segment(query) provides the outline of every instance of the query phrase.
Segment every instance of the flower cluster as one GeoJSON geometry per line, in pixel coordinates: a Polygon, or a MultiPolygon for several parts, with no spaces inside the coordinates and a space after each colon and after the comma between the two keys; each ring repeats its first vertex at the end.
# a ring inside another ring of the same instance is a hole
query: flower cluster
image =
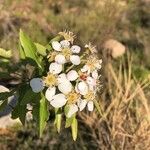
{"type": "MultiPolygon", "coordinates": [[[[51,42],[52,51],[47,55],[47,57],[49,64],[49,70],[46,75],[41,78],[34,78],[30,81],[30,85],[33,91],[33,92],[37,93],[45,89],[46,89],[45,96],[46,98],[54,108],[60,108],[64,106],[68,106],[67,117],[69,118],[78,111],[82,111],[87,105],[88,111],[93,111],[94,105],[93,101],[95,100],[97,91],[99,90],[100,84],[99,80],[100,74],[99,76],[99,71],[101,67],[102,60],[97,58],[96,48],[89,44],[82,48],[79,46],[73,44],[73,38],[66,33],[62,34],[64,39],[60,41],[55,41],[51,42]]],[[[71,35],[73,34],[68,33],[71,35]]]]}

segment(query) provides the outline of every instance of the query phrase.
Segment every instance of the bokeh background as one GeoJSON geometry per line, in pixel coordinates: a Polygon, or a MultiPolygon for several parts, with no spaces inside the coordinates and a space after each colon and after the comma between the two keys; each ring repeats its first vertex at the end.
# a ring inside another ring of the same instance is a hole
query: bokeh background
{"type": "MultiPolygon", "coordinates": [[[[0,150],[10,150],[42,149],[71,150],[95,150],[99,149],[104,150],[131,150],[146,150],[150,149],[150,85],[149,87],[150,76],[150,0],[0,0],[0,47],[13,50],[13,55],[10,61],[11,67],[19,61],[18,52],[18,34],[20,28],[28,34],[33,41],[45,44],[60,31],[68,30],[74,32],[77,37],[76,42],[82,45],[86,43],[90,42],[97,46],[99,56],[103,59],[102,75],[101,82],[101,91],[99,101],[100,111],[95,110],[93,113],[83,112],[78,115],[79,123],[79,132],[77,141],[75,143],[71,137],[71,133],[69,129],[62,128],[59,135],[53,125],[53,118],[50,120],[42,138],[39,139],[33,122],[28,122],[24,128],[17,123],[10,127],[0,129],[0,150]]],[[[9,70],[0,65],[0,82],[4,85],[9,88],[14,85],[14,78],[17,83],[15,76],[10,76],[9,70]]]]}

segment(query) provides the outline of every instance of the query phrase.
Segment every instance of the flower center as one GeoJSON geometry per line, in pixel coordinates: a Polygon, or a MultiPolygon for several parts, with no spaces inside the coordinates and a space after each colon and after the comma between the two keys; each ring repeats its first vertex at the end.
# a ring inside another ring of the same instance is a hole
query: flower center
{"type": "Polygon", "coordinates": [[[80,77],[80,79],[86,81],[87,77],[87,74],[80,71],[78,73],[80,77]]]}
{"type": "Polygon", "coordinates": [[[62,54],[64,55],[67,60],[69,60],[70,56],[72,53],[70,49],[71,48],[66,48],[62,49],[62,54]]]}
{"type": "Polygon", "coordinates": [[[70,93],[66,95],[68,103],[69,104],[73,104],[77,102],[80,97],[81,96],[77,93],[73,91],[71,92],[70,93]]]}
{"type": "Polygon", "coordinates": [[[88,60],[86,64],[87,64],[92,71],[96,69],[96,65],[98,62],[98,60],[94,58],[92,58],[88,60]]]}
{"type": "Polygon", "coordinates": [[[94,92],[90,90],[86,95],[84,95],[85,100],[89,101],[90,100],[94,100],[95,96],[94,92]]]}
{"type": "Polygon", "coordinates": [[[57,84],[57,79],[56,75],[50,73],[46,76],[48,77],[44,77],[44,81],[46,85],[46,86],[50,87],[51,86],[56,86],[57,84]]]}

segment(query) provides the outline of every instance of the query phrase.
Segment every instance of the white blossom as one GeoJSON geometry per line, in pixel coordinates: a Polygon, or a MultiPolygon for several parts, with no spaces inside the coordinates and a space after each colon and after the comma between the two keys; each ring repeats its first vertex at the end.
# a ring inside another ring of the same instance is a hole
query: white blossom
{"type": "Polygon", "coordinates": [[[79,56],[77,55],[71,55],[70,58],[70,62],[71,60],[72,64],[77,65],[79,65],[81,61],[79,56]]]}
{"type": "Polygon", "coordinates": [[[74,53],[80,53],[81,49],[78,45],[74,45],[71,47],[71,51],[74,53]]]}
{"type": "Polygon", "coordinates": [[[78,71],[72,70],[68,72],[67,75],[67,79],[70,81],[75,81],[79,76],[77,72],[78,71]]]}
{"type": "Polygon", "coordinates": [[[73,104],[69,106],[69,110],[67,116],[69,118],[78,111],[78,106],[75,104],[73,104]]]}
{"type": "Polygon", "coordinates": [[[57,63],[51,63],[49,67],[49,69],[50,73],[55,74],[59,74],[62,70],[62,65],[57,63]]]}
{"type": "Polygon", "coordinates": [[[57,51],[61,51],[61,44],[57,41],[53,41],[52,44],[52,48],[57,51]]]}

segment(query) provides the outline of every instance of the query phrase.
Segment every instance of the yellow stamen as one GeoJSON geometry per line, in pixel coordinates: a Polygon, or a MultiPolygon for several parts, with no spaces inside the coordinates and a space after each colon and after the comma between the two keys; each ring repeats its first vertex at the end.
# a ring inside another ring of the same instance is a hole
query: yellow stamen
{"type": "Polygon", "coordinates": [[[65,32],[59,32],[59,35],[61,35],[65,38],[63,39],[70,41],[72,43],[73,43],[75,36],[73,33],[74,32],[67,31],[63,31],[65,32]]]}
{"type": "Polygon", "coordinates": [[[80,97],[80,95],[74,91],[70,92],[70,93],[66,95],[68,104],[73,104],[77,102],[80,97]]]}
{"type": "Polygon", "coordinates": [[[84,95],[85,100],[89,101],[90,100],[94,100],[95,96],[94,92],[90,90],[86,95],[84,95]]]}
{"type": "Polygon", "coordinates": [[[53,74],[49,73],[48,74],[45,78],[44,76],[44,83],[47,84],[45,85],[49,87],[52,86],[56,86],[57,84],[57,76],[53,74]]]}
{"type": "Polygon", "coordinates": [[[62,51],[63,57],[64,55],[66,59],[69,60],[70,56],[72,53],[70,49],[71,48],[66,48],[62,49],[62,51]]]}
{"type": "Polygon", "coordinates": [[[90,71],[94,71],[96,68],[96,66],[95,65],[100,62],[97,61],[99,60],[94,57],[92,55],[87,61],[86,65],[92,70],[90,71]]]}
{"type": "Polygon", "coordinates": [[[90,43],[87,45],[86,46],[87,50],[91,53],[93,53],[91,54],[97,53],[96,47],[94,46],[90,43]]]}

